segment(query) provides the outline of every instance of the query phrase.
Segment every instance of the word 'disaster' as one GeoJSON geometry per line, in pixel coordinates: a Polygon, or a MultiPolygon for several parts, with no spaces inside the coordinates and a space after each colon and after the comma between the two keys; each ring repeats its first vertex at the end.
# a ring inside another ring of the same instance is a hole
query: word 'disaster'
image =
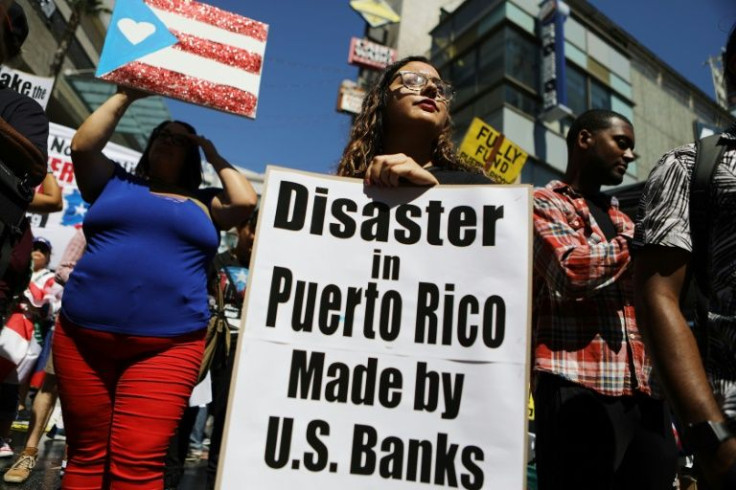
{"type": "Polygon", "coordinates": [[[348,239],[358,235],[364,241],[387,242],[391,240],[406,245],[413,245],[423,240],[432,245],[441,246],[447,241],[454,246],[463,247],[473,244],[479,238],[484,246],[495,246],[496,221],[503,218],[503,206],[483,205],[480,212],[469,206],[463,205],[445,209],[441,201],[432,200],[423,208],[411,203],[400,204],[392,211],[387,203],[376,201],[367,202],[361,207],[352,199],[343,197],[330,200],[328,188],[316,187],[311,194],[310,189],[300,183],[283,181],[280,185],[274,227],[294,231],[301,231],[309,222],[309,233],[319,235],[327,232],[337,238],[348,239]],[[328,209],[332,220],[326,223],[328,209]],[[307,219],[307,210],[311,210],[311,216],[307,219]]]}

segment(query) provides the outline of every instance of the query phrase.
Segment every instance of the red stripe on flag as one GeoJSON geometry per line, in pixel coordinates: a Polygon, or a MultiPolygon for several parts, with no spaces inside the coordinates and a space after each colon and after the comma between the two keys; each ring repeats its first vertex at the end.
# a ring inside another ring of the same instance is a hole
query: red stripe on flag
{"type": "Polygon", "coordinates": [[[252,118],[257,102],[257,97],[251,93],[225,85],[215,83],[138,62],[132,62],[101,77],[107,80],[125,85],[134,83],[136,87],[170,97],[235,113],[247,115],[252,118]]]}
{"type": "Polygon", "coordinates": [[[5,329],[16,333],[21,338],[27,342],[33,335],[34,327],[32,322],[24,316],[26,315],[19,312],[15,312],[10,315],[6,321],[5,329]]]}
{"type": "Polygon", "coordinates": [[[268,30],[268,26],[260,22],[198,2],[187,2],[180,0],[143,0],[150,6],[158,9],[177,14],[218,27],[231,32],[245,35],[264,42],[266,41],[268,30]]]}
{"type": "Polygon", "coordinates": [[[36,304],[40,303],[44,299],[45,291],[37,286],[34,282],[30,282],[27,289],[31,294],[33,299],[36,304]]]}
{"type": "Polygon", "coordinates": [[[256,75],[260,73],[262,64],[262,56],[246,50],[212,41],[178,31],[170,30],[178,39],[180,42],[173,46],[176,49],[187,52],[231,66],[243,69],[256,75]]]}

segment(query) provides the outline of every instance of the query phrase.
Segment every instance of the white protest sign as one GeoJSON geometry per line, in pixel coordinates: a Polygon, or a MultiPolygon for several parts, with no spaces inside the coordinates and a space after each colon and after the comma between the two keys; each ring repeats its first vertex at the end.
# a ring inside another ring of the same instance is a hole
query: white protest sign
{"type": "MultiPolygon", "coordinates": [[[[51,268],[55,268],[67,244],[74,234],[77,227],[81,225],[89,205],[82,200],[76,181],[70,154],[70,144],[76,130],[50,122],[49,128],[48,151],[48,163],[49,171],[53,173],[61,187],[63,200],[63,208],[61,212],[46,214],[29,214],[33,234],[37,237],[44,237],[52,243],[53,251],[51,258],[51,268]]],[[[128,171],[132,172],[140,158],[140,153],[113,143],[108,143],[103,150],[106,156],[117,162],[128,171]]]]}
{"type": "Polygon", "coordinates": [[[286,488],[355,489],[435,487],[462,488],[523,488],[525,468],[531,257],[531,188],[527,186],[452,186],[388,189],[364,187],[362,181],[271,168],[267,175],[247,293],[242,337],[239,343],[217,488],[281,489],[286,488]]]}
{"type": "Polygon", "coordinates": [[[45,109],[50,99],[53,86],[53,77],[44,77],[31,74],[18,70],[13,69],[4,65],[0,65],[0,88],[9,88],[17,92],[32,98],[37,102],[45,109]]]}

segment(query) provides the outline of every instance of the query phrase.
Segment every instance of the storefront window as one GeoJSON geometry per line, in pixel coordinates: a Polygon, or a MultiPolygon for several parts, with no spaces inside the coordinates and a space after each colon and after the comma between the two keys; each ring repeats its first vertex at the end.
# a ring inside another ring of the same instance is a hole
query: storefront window
{"type": "Polygon", "coordinates": [[[455,88],[456,94],[456,103],[461,103],[470,97],[475,94],[477,69],[476,68],[476,50],[472,50],[456,60],[452,64],[452,71],[450,79],[455,88]]]}
{"type": "Polygon", "coordinates": [[[579,70],[568,64],[566,71],[567,106],[572,110],[574,114],[580,114],[586,111],[588,107],[587,81],[585,75],[579,70]]]}
{"type": "Polygon", "coordinates": [[[498,31],[479,45],[479,68],[478,73],[479,91],[496,83],[502,79],[503,75],[503,65],[504,53],[503,49],[504,43],[504,38],[503,31],[498,31]]]}
{"type": "Polygon", "coordinates": [[[524,84],[536,91],[538,84],[538,67],[539,47],[530,40],[513,29],[505,28],[505,67],[507,75],[524,84]]]}
{"type": "Polygon", "coordinates": [[[608,88],[596,81],[591,79],[591,100],[590,109],[602,109],[611,110],[611,93],[608,88]]]}
{"type": "Polygon", "coordinates": [[[505,86],[505,101],[509,104],[519,109],[523,112],[529,114],[537,114],[539,111],[536,99],[530,96],[522,90],[515,87],[509,84],[505,86]]]}

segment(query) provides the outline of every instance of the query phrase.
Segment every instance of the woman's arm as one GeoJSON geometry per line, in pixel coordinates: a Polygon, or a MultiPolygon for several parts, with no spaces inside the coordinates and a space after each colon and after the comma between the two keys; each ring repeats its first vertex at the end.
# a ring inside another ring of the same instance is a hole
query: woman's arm
{"type": "Polygon", "coordinates": [[[71,153],[76,178],[81,194],[85,201],[92,202],[98,197],[108,180],[112,177],[114,170],[114,163],[105,156],[102,152],[112,135],[118,123],[129,106],[136,100],[146,94],[122,88],[119,88],[117,93],[112,96],[85,120],[73,137],[71,144],[71,153]]]}
{"type": "Polygon", "coordinates": [[[41,188],[34,195],[33,199],[28,207],[28,211],[34,213],[49,213],[62,211],[63,206],[62,193],[57,181],[53,174],[48,173],[41,184],[41,188]]]}
{"type": "Polygon", "coordinates": [[[211,207],[212,219],[220,229],[227,230],[245,221],[253,211],[257,203],[257,194],[247,178],[224,159],[218,152],[210,140],[198,135],[189,135],[203,150],[206,159],[215,169],[223,184],[223,191],[212,200],[211,207]]]}

